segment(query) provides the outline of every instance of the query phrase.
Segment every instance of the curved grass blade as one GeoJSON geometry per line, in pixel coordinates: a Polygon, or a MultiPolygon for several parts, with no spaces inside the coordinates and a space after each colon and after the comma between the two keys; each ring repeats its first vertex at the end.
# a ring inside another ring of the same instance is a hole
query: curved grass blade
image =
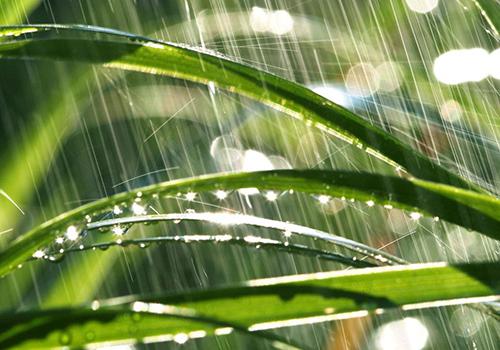
{"type": "MultiPolygon", "coordinates": [[[[244,225],[251,225],[303,235],[326,241],[349,249],[362,256],[349,257],[336,253],[311,248],[306,246],[280,242],[281,241],[251,236],[245,236],[240,239],[226,235],[209,236],[205,235],[196,235],[148,238],[143,240],[125,240],[120,237],[120,242],[105,242],[89,245],[83,245],[83,249],[79,246],[72,251],[79,251],[96,248],[104,249],[109,246],[116,245],[124,246],[144,243],[148,241],[179,244],[184,242],[186,243],[237,244],[248,247],[258,247],[264,249],[272,249],[297,254],[312,256],[319,259],[339,262],[354,267],[360,267],[377,266],[364,260],[368,258],[374,260],[377,265],[408,264],[403,260],[385,252],[357,242],[314,229],[293,224],[245,215],[228,215],[224,213],[183,213],[151,216],[138,216],[93,222],[83,227],[81,231],[88,231],[96,229],[103,229],[122,225],[128,229],[132,223],[149,223],[167,220],[195,220],[218,223],[244,225]]],[[[43,304],[51,307],[62,305],[78,305],[82,302],[92,298],[101,279],[95,276],[100,276],[113,265],[108,262],[115,259],[117,251],[113,251],[92,258],[92,266],[101,266],[97,271],[88,270],[88,264],[78,264],[81,273],[77,274],[72,273],[65,276],[64,281],[53,283],[52,292],[43,300],[43,304]],[[92,287],[83,289],[75,288],[69,293],[67,285],[78,285],[82,283],[92,287]],[[61,293],[61,289],[67,292],[61,293]]],[[[59,253],[60,245],[55,251],[47,250],[45,256],[48,261],[60,261],[71,249],[65,249],[63,254],[59,253]]]]}
{"type": "Polygon", "coordinates": [[[31,230],[17,239],[0,254],[0,275],[4,275],[21,263],[29,259],[36,250],[51,243],[60,232],[65,230],[67,225],[82,221],[86,215],[94,215],[104,212],[110,212],[114,204],[131,203],[140,191],[142,198],[158,195],[174,195],[180,192],[199,191],[214,191],[220,189],[229,190],[243,188],[257,188],[265,190],[293,190],[316,194],[322,193],[338,197],[345,197],[382,204],[389,204],[406,210],[419,210],[424,214],[435,216],[456,224],[479,231],[495,239],[500,239],[500,200],[486,195],[419,180],[399,178],[367,173],[356,173],[341,171],[304,170],[276,170],[260,172],[206,175],[194,178],[176,180],[148,186],[129,192],[122,193],[87,204],[62,214],[31,230]]]}
{"type": "Polygon", "coordinates": [[[224,225],[249,225],[263,228],[272,229],[322,240],[342,247],[384,263],[395,264],[407,264],[404,260],[385,252],[360,243],[355,241],[309,227],[248,215],[239,214],[219,213],[204,212],[202,213],[174,213],[155,215],[148,215],[117,218],[90,223],[84,228],[87,230],[99,229],[112,227],[118,225],[128,225],[136,223],[151,223],[165,221],[198,221],[214,223],[224,225]]]}
{"type": "MultiPolygon", "coordinates": [[[[197,315],[194,310],[155,303],[136,302],[123,309],[112,308],[103,312],[94,307],[75,309],[55,309],[44,313],[51,315],[42,321],[28,322],[33,315],[29,312],[19,315],[22,320],[29,324],[20,327],[3,324],[5,331],[0,336],[0,343],[3,347],[47,349],[72,347],[77,348],[87,345],[91,348],[118,345],[134,345],[140,342],[144,344],[173,341],[182,344],[191,339],[203,338],[209,334],[222,335],[230,334],[234,331],[256,336],[260,339],[271,341],[273,346],[280,349],[295,350],[308,348],[294,343],[275,334],[265,331],[254,333],[243,327],[214,319],[197,315]],[[87,324],[95,321],[109,323],[114,327],[127,326],[128,334],[123,328],[108,329],[102,332],[102,327],[82,329],[78,332],[65,330],[76,324],[87,324]],[[136,327],[139,323],[147,328],[146,332],[138,334],[136,327]],[[169,334],[169,330],[177,330],[176,334],[169,334]],[[61,332],[57,331],[62,327],[66,329],[61,332]],[[19,337],[26,338],[19,343],[19,337]],[[157,326],[166,327],[161,330],[157,326]],[[187,330],[185,333],[178,330],[187,330]]],[[[0,318],[0,324],[4,321],[0,318]]]]}
{"type": "MultiPolygon", "coordinates": [[[[251,247],[273,251],[279,251],[306,256],[314,257],[323,260],[336,262],[353,267],[372,267],[376,265],[361,259],[356,259],[337,253],[319,249],[312,248],[304,245],[288,243],[286,245],[282,242],[277,240],[254,236],[248,236],[242,237],[226,235],[181,235],[179,236],[159,236],[144,238],[104,242],[95,244],[85,245],[81,247],[66,249],[63,254],[74,253],[97,249],[106,250],[111,247],[125,247],[134,246],[142,248],[146,248],[152,244],[177,244],[181,243],[190,244],[225,244],[246,247],[251,247]]],[[[62,255],[57,251],[47,253],[48,256],[55,256],[62,255]]]]}
{"type": "Polygon", "coordinates": [[[371,124],[359,116],[298,84],[230,59],[214,52],[172,43],[168,43],[110,29],[75,25],[70,26],[58,25],[32,25],[33,26],[0,27],[0,32],[7,33],[13,30],[32,30],[34,39],[10,37],[14,40],[0,45],[0,57],[11,58],[25,58],[76,61],[105,64],[106,66],[174,77],[210,85],[254,99],[306,122],[346,141],[353,144],[395,167],[401,166],[413,175],[423,179],[481,191],[485,191],[445,168],[438,165],[427,157],[401,142],[380,128],[371,124]],[[86,38],[65,38],[62,32],[77,34],[86,38]],[[52,34],[52,38],[37,38],[38,34],[52,34]],[[102,39],[97,34],[107,36],[115,41],[102,39]]]}
{"type": "Polygon", "coordinates": [[[255,332],[302,324],[328,321],[343,318],[368,316],[370,312],[391,308],[407,310],[499,300],[500,282],[497,277],[500,263],[481,263],[461,265],[448,265],[444,263],[435,263],[329,272],[294,276],[288,276],[250,281],[238,286],[185,293],[178,295],[163,295],[152,297],[131,296],[93,304],[93,308],[87,307],[34,311],[5,315],[0,318],[0,347],[11,346],[29,348],[35,344],[38,349],[64,345],[74,347],[113,341],[128,341],[154,339],[174,339],[181,332],[185,341],[192,334],[213,334],[222,331],[214,329],[214,324],[202,323],[198,320],[212,320],[221,324],[231,324],[251,332],[255,332]],[[192,319],[171,317],[175,311],[192,319]]]}

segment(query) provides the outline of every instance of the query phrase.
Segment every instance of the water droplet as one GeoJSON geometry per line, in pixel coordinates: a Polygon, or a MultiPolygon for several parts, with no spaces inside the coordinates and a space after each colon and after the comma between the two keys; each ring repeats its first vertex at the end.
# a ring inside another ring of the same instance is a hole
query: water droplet
{"type": "Polygon", "coordinates": [[[197,194],[194,192],[189,192],[185,194],[185,199],[188,201],[194,201],[196,197],[197,194]]]}
{"type": "Polygon", "coordinates": [[[410,214],[410,218],[415,221],[419,220],[421,217],[423,215],[417,212],[411,212],[410,214]]]}
{"type": "Polygon", "coordinates": [[[272,202],[276,200],[278,198],[278,194],[276,192],[272,191],[267,191],[269,192],[266,192],[265,196],[267,200],[272,202]]]}
{"type": "Polygon", "coordinates": [[[79,231],[76,226],[72,225],[66,229],[65,237],[66,236],[68,240],[74,241],[78,239],[79,235],[79,231]]]}
{"type": "Polygon", "coordinates": [[[388,261],[389,260],[381,255],[375,255],[374,258],[379,261],[383,263],[387,263],[388,261]]]}
{"type": "Polygon", "coordinates": [[[59,338],[59,341],[61,345],[69,345],[71,342],[71,337],[69,333],[65,332],[61,333],[61,334],[59,338]]]}
{"type": "Polygon", "coordinates": [[[183,333],[179,333],[174,336],[174,341],[179,344],[183,344],[187,342],[189,340],[189,336],[187,334],[183,333]]]}
{"type": "Polygon", "coordinates": [[[206,336],[208,332],[201,330],[197,331],[193,331],[188,334],[189,338],[191,339],[202,338],[206,336]]]}
{"type": "Polygon", "coordinates": [[[43,257],[47,259],[48,257],[48,261],[52,263],[58,263],[62,261],[64,259],[65,255],[61,254],[54,254],[56,255],[47,256],[43,257]]]}
{"type": "Polygon", "coordinates": [[[215,195],[219,200],[223,200],[227,198],[228,194],[226,191],[221,190],[217,190],[215,193],[215,195]]]}
{"type": "Polygon", "coordinates": [[[327,204],[330,200],[330,196],[325,195],[321,195],[317,197],[318,201],[322,204],[327,204]]]}
{"type": "Polygon", "coordinates": [[[38,250],[34,252],[32,256],[36,259],[40,259],[44,257],[45,256],[45,252],[42,250],[38,250]]]}
{"type": "Polygon", "coordinates": [[[213,81],[211,81],[208,83],[208,87],[211,94],[215,94],[216,89],[215,84],[213,81]]]}
{"type": "Polygon", "coordinates": [[[116,215],[122,214],[123,212],[123,210],[117,205],[116,204],[113,208],[113,213],[116,215]]]}
{"type": "Polygon", "coordinates": [[[224,328],[219,328],[215,329],[214,334],[217,335],[227,335],[232,333],[234,329],[231,327],[222,327],[224,328]]]}
{"type": "Polygon", "coordinates": [[[125,232],[124,228],[118,225],[119,226],[114,226],[112,229],[113,234],[120,236],[124,234],[125,232]]]}
{"type": "Polygon", "coordinates": [[[216,235],[215,237],[215,241],[218,242],[228,241],[232,239],[232,236],[227,234],[223,235],[216,235]]]}
{"type": "Polygon", "coordinates": [[[134,215],[146,215],[147,212],[146,211],[144,207],[136,202],[134,202],[131,207],[131,209],[134,215]]]}

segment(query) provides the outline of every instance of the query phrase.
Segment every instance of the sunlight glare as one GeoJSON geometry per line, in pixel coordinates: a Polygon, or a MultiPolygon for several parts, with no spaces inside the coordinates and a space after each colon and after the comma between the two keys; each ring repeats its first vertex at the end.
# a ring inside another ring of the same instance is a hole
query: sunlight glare
{"type": "Polygon", "coordinates": [[[498,79],[500,80],[500,48],[498,48],[489,54],[489,73],[493,78],[498,79]]]}
{"type": "Polygon", "coordinates": [[[79,235],[79,231],[78,230],[75,226],[72,225],[68,227],[65,234],[68,240],[74,241],[78,239],[79,235]]]}
{"type": "Polygon", "coordinates": [[[379,74],[375,68],[371,64],[367,63],[359,63],[350,68],[346,76],[345,80],[345,84],[347,91],[351,94],[355,96],[363,97],[367,97],[377,92],[380,87],[380,78],[379,74]]]}
{"type": "Polygon", "coordinates": [[[320,85],[318,86],[311,86],[311,90],[323,97],[337,104],[346,107],[353,105],[348,95],[338,88],[328,85],[320,85]]]}
{"type": "Polygon", "coordinates": [[[438,6],[439,2],[439,0],[406,0],[406,2],[409,8],[413,11],[419,13],[427,13],[431,11],[438,6]]]}
{"type": "Polygon", "coordinates": [[[271,11],[260,7],[254,6],[250,14],[250,25],[255,32],[270,32],[277,35],[283,35],[288,33],[293,30],[294,22],[291,16],[288,11],[284,10],[271,11]]]}
{"type": "MultiPolygon", "coordinates": [[[[264,154],[260,152],[253,150],[248,150],[244,152],[242,167],[242,171],[249,172],[260,171],[273,170],[274,166],[268,157],[264,154]]],[[[245,188],[239,190],[240,193],[247,196],[252,195],[258,194],[259,190],[256,188],[245,188]]]]}
{"type": "Polygon", "coordinates": [[[439,56],[434,62],[434,74],[437,80],[445,84],[452,85],[470,82],[477,82],[486,78],[490,73],[491,68],[490,60],[490,56],[487,51],[481,48],[471,48],[473,49],[455,50],[451,50],[439,56]]]}
{"type": "Polygon", "coordinates": [[[456,122],[460,120],[463,112],[462,109],[461,105],[456,101],[452,99],[446,101],[440,106],[439,110],[440,114],[443,119],[444,120],[451,123],[456,122]]]}
{"type": "Polygon", "coordinates": [[[376,345],[378,349],[389,350],[397,350],[401,349],[414,350],[419,350],[425,347],[429,334],[428,330],[417,318],[408,317],[401,320],[387,323],[379,328],[376,335],[376,345]]]}

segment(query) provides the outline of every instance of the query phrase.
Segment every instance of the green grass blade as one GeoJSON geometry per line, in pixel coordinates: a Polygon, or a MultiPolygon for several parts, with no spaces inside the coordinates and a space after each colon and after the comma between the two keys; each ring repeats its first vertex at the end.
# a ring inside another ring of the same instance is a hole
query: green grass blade
{"type": "MultiPolygon", "coordinates": [[[[304,245],[294,244],[285,244],[280,241],[263,237],[251,236],[251,240],[236,236],[212,235],[177,235],[175,236],[159,236],[135,239],[126,239],[119,241],[110,241],[94,244],[86,245],[82,248],[72,248],[64,250],[64,254],[73,253],[98,249],[102,250],[106,250],[111,247],[127,247],[131,246],[142,247],[147,247],[152,244],[205,244],[232,245],[246,247],[250,247],[273,251],[278,251],[294,254],[312,257],[322,260],[337,262],[352,267],[372,267],[377,265],[360,259],[354,259],[345,255],[324,250],[312,248],[304,245]]],[[[59,252],[55,251],[46,253],[49,255],[57,256],[59,252]]]]}
{"type": "MultiPolygon", "coordinates": [[[[137,240],[121,240],[120,246],[139,244],[150,241],[177,244],[184,243],[237,244],[247,247],[254,247],[258,245],[261,249],[271,249],[309,256],[324,260],[336,261],[354,267],[375,266],[363,259],[372,259],[377,265],[386,264],[406,264],[406,261],[385,252],[351,240],[307,227],[293,224],[246,215],[236,215],[224,213],[171,213],[164,215],[154,215],[123,217],[92,222],[86,225],[83,230],[87,231],[109,229],[117,225],[130,228],[132,224],[149,223],[172,220],[181,220],[186,221],[193,220],[216,223],[222,220],[227,224],[234,223],[240,225],[252,225],[257,227],[289,232],[293,234],[310,237],[349,249],[354,252],[355,257],[349,257],[330,252],[318,250],[306,246],[287,244],[276,240],[264,239],[257,237],[245,237],[228,239],[228,235],[216,236],[201,235],[156,237],[137,240]]],[[[65,274],[63,278],[57,280],[51,287],[51,291],[46,297],[42,298],[42,302],[45,307],[78,305],[93,298],[106,273],[113,266],[113,262],[117,256],[120,250],[113,250],[106,253],[91,257],[90,263],[85,259],[72,262],[70,273],[65,274]],[[88,288],[72,288],[83,284],[88,288]]],[[[83,245],[83,250],[79,247],[74,251],[79,252],[89,249],[112,246],[119,243],[106,241],[95,244],[83,245]]],[[[57,251],[48,250],[47,256],[58,261],[66,256],[68,249],[62,255],[57,251]]]]}
{"type": "Polygon", "coordinates": [[[20,237],[0,254],[0,275],[4,275],[21,263],[29,259],[36,249],[43,248],[53,241],[55,237],[65,231],[67,225],[83,222],[86,215],[91,215],[112,211],[113,204],[132,203],[140,191],[143,198],[156,195],[174,195],[180,192],[226,190],[254,187],[271,190],[293,190],[316,194],[326,194],[337,197],[354,198],[361,201],[373,201],[380,204],[389,204],[402,209],[416,210],[483,233],[495,239],[500,239],[500,200],[474,192],[462,190],[452,193],[449,186],[431,183],[420,180],[399,178],[367,173],[356,173],[341,171],[304,170],[276,170],[261,172],[207,175],[194,178],[176,180],[148,186],[99,200],[69,211],[50,220],[20,237]]]}
{"type": "Polygon", "coordinates": [[[126,226],[138,223],[152,223],[166,221],[198,221],[226,225],[248,225],[261,228],[277,230],[283,232],[288,231],[289,233],[324,241],[350,250],[355,253],[364,255],[364,258],[370,258],[382,262],[392,264],[407,264],[404,260],[385,252],[346,238],[335,235],[308,227],[249,215],[222,213],[199,212],[197,213],[173,213],[154,215],[143,215],[128,217],[123,217],[95,222],[90,223],[86,225],[85,230],[90,230],[110,228],[114,226],[126,226]]]}
{"type": "Polygon", "coordinates": [[[386,132],[346,109],[320,96],[303,86],[230,59],[210,51],[150,39],[108,29],[82,26],[41,25],[22,27],[2,27],[0,31],[7,32],[17,28],[34,30],[34,39],[18,38],[0,45],[0,57],[46,59],[97,63],[112,67],[168,76],[199,82],[240,94],[264,103],[356,145],[396,168],[398,164],[412,174],[423,179],[465,188],[480,190],[477,186],[473,185],[454,173],[438,165],[427,157],[401,142],[386,132]],[[81,35],[88,39],[65,38],[62,32],[81,35]],[[97,34],[107,36],[108,41],[98,37],[97,34]],[[48,38],[44,38],[48,34],[52,35],[48,38]]]}
{"type": "MultiPolygon", "coordinates": [[[[189,310],[172,306],[165,306],[161,313],[155,312],[131,312],[127,308],[121,312],[115,309],[103,312],[86,309],[52,309],[51,323],[44,320],[34,325],[30,324],[12,329],[6,329],[2,345],[19,349],[28,348],[44,349],[65,348],[72,344],[74,348],[79,348],[84,345],[89,345],[91,349],[96,346],[123,345],[134,344],[142,342],[146,344],[159,342],[174,341],[181,344],[190,339],[197,339],[208,335],[207,329],[212,333],[229,334],[236,331],[271,341],[274,347],[287,350],[312,349],[301,345],[296,345],[292,342],[280,336],[267,331],[258,332],[250,332],[247,328],[213,319],[196,315],[189,310]],[[58,328],[67,322],[67,316],[78,318],[77,322],[81,323],[99,321],[108,322],[109,319],[126,318],[125,322],[111,322],[112,327],[128,326],[129,337],[125,336],[124,328],[121,330],[122,336],[117,336],[117,329],[112,329],[102,332],[102,327],[95,328],[86,327],[85,339],[76,333],[56,330],[57,339],[48,327],[54,327],[58,328]],[[179,333],[174,336],[165,333],[169,328],[163,330],[150,332],[158,326],[165,326],[165,320],[171,321],[177,329],[197,329],[188,333],[179,333]],[[27,329],[41,334],[51,332],[46,339],[39,341],[43,336],[29,337],[20,343],[16,336],[22,336],[27,329]],[[134,326],[140,321],[143,326],[148,323],[146,334],[138,334],[138,339],[133,338],[137,333],[134,326]],[[97,338],[95,334],[96,328],[100,334],[97,338]],[[99,313],[101,317],[94,317],[99,313]],[[76,334],[78,338],[72,338],[76,334]],[[31,341],[32,337],[37,340],[31,341]]],[[[31,312],[20,315],[25,321],[27,317],[32,317],[31,312]]]]}
{"type": "Polygon", "coordinates": [[[500,263],[482,263],[463,265],[448,265],[444,263],[435,263],[320,273],[249,281],[239,286],[144,298],[134,296],[93,304],[93,308],[87,307],[33,311],[5,315],[0,318],[0,347],[14,346],[22,348],[47,348],[64,345],[74,347],[112,341],[142,341],[186,339],[186,335],[210,335],[221,331],[218,325],[230,324],[252,332],[256,332],[305,323],[323,322],[340,318],[367,316],[371,311],[393,308],[408,310],[448,305],[466,304],[483,301],[499,300],[500,282],[497,277],[500,263]]]}

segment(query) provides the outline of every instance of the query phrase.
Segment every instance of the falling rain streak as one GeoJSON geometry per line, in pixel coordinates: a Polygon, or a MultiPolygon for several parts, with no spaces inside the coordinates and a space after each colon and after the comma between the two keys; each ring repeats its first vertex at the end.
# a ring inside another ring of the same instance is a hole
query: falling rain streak
{"type": "MultiPolygon", "coordinates": [[[[496,349],[498,345],[498,299],[497,295],[409,304],[393,309],[392,301],[336,289],[334,299],[326,290],[323,297],[355,304],[357,311],[343,313],[328,305],[315,315],[241,325],[203,318],[203,312],[150,301],[148,297],[245,285],[320,273],[355,274],[358,268],[381,268],[390,265],[499,262],[499,241],[455,224],[428,210],[439,206],[423,197],[418,205],[401,205],[398,190],[382,180],[386,193],[375,192],[366,180],[338,190],[335,181],[320,188],[313,176],[293,186],[286,174],[275,189],[256,178],[238,187],[221,184],[199,188],[181,185],[173,192],[149,191],[147,186],[208,174],[305,169],[347,171],[358,176],[364,172],[410,181],[418,176],[395,162],[396,148],[380,154],[378,145],[361,142],[346,132],[351,119],[343,119],[336,128],[311,120],[305,107],[319,96],[270,100],[281,93],[276,86],[256,97],[246,93],[259,85],[259,72],[246,70],[248,65],[300,84],[337,105],[331,110],[346,108],[362,117],[364,132],[378,127],[498,201],[500,191],[499,104],[500,55],[496,1],[479,0],[255,1],[191,0],[58,1],[20,0],[0,5],[0,24],[81,23],[83,27],[5,27],[0,30],[0,159],[0,262],[13,260],[0,280],[0,323],[21,311],[84,306],[88,318],[113,305],[126,308],[124,327],[110,333],[108,341],[97,341],[101,323],[82,321],[80,329],[70,325],[39,339],[36,328],[18,336],[18,345],[34,349],[42,339],[53,346],[132,350],[160,346],[208,348],[435,349],[496,349]],[[18,45],[44,54],[85,57],[87,62],[59,62],[3,58],[18,45]],[[147,315],[173,320],[180,327],[152,334],[142,333],[148,326],[147,315]],[[201,58],[202,53],[234,60],[239,65],[223,69],[201,58]],[[234,80],[223,86],[220,78],[241,68],[248,80],[234,80]],[[124,192],[131,195],[96,208],[94,202],[124,192]],[[192,80],[181,68],[201,64],[201,76],[192,80]],[[25,254],[16,261],[7,248],[18,241],[25,254]],[[159,50],[167,68],[147,66],[159,50]],[[196,49],[196,56],[177,56],[186,46],[196,49]],[[135,72],[93,65],[105,56],[108,67],[125,68],[135,72]],[[63,47],[40,45],[55,38],[63,47]],[[168,43],[180,44],[174,56],[168,43]],[[126,63],[113,61],[119,57],[132,58],[126,63]],[[369,302],[384,305],[373,310],[369,302]],[[316,185],[319,191],[303,190],[316,185]],[[102,47],[92,43],[103,39],[102,47]],[[119,51],[107,50],[116,44],[119,51]]],[[[490,206],[456,214],[465,222],[490,206]]],[[[284,303],[306,297],[289,292],[275,298],[284,303]]],[[[0,326],[0,348],[10,341],[0,326]]],[[[265,314],[257,304],[238,307],[265,314]]],[[[466,208],[471,202],[464,196],[459,204],[466,208]]],[[[214,306],[224,308],[222,296],[214,306]]]]}

